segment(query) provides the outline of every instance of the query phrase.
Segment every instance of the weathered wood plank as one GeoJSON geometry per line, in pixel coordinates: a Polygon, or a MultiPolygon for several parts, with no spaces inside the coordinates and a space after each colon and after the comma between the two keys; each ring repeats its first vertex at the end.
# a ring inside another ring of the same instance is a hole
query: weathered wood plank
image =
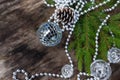
{"type": "MultiPolygon", "coordinates": [[[[18,68],[24,69],[30,73],[33,74],[37,72],[45,72],[60,73],[61,69],[61,67],[65,65],[68,61],[64,53],[64,46],[63,48],[64,43],[61,43],[59,46],[50,48],[45,47],[41,45],[36,35],[36,30],[40,24],[46,21],[48,21],[47,20],[54,10],[55,9],[53,9],[46,7],[47,6],[41,3],[44,1],[38,0],[10,0],[12,1],[5,0],[1,0],[0,3],[0,61],[0,69],[2,69],[0,72],[1,73],[0,80],[12,80],[12,72],[16,70],[18,68]]],[[[58,79],[46,77],[42,77],[35,80],[58,80],[58,79]]]]}
{"type": "MultiPolygon", "coordinates": [[[[61,43],[61,44],[56,47],[48,48],[41,45],[36,35],[36,30],[40,24],[46,21],[48,21],[47,20],[54,10],[54,9],[46,7],[42,2],[44,1],[40,0],[0,0],[0,80],[12,80],[12,72],[16,70],[18,68],[24,69],[30,73],[33,74],[37,72],[44,72],[60,73],[61,68],[64,64],[68,63],[68,61],[64,53],[64,43],[66,38],[64,37],[62,42],[61,43]]],[[[113,71],[112,80],[120,80],[119,73],[120,75],[120,64],[115,64],[117,65],[113,65],[113,71]]],[[[41,77],[43,78],[38,78],[35,80],[60,80],[62,79],[58,79],[46,77],[41,77]]],[[[74,52],[69,53],[71,54],[75,63],[77,64],[75,59],[74,52]]],[[[75,80],[76,78],[76,76],[75,76],[70,80],[75,80]]],[[[77,68],[75,72],[76,73],[78,73],[77,68]]]]}

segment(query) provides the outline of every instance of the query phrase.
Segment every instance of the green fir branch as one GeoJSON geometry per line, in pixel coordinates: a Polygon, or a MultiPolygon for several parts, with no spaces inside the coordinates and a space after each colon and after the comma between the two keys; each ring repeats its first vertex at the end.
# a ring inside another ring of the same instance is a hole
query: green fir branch
{"type": "MultiPolygon", "coordinates": [[[[94,51],[95,47],[95,35],[99,25],[101,24],[101,20],[100,22],[99,17],[100,15],[101,19],[104,19],[106,15],[106,14],[98,12],[98,10],[96,11],[94,11],[87,14],[81,17],[80,18],[80,19],[77,24],[75,28],[74,35],[74,40],[70,43],[71,49],[68,50],[74,49],[75,51],[78,62],[78,67],[80,71],[85,71],[89,73],[90,73],[90,65],[92,62],[92,58],[94,54],[95,50],[94,51]]],[[[120,47],[120,15],[119,13],[117,14],[112,16],[109,21],[108,20],[108,26],[104,26],[103,27],[103,28],[100,34],[99,43],[99,54],[97,58],[98,59],[102,59],[106,61],[107,61],[107,54],[108,50],[112,47],[113,43],[113,37],[112,39],[110,32],[109,34],[109,30],[108,27],[109,26],[115,36],[115,39],[116,45],[119,49],[120,47]]]]}
{"type": "MultiPolygon", "coordinates": [[[[95,52],[95,35],[97,31],[98,27],[101,23],[100,18],[103,19],[105,18],[106,14],[107,13],[101,13],[103,9],[111,7],[114,3],[116,3],[117,2],[113,0],[105,6],[101,7],[100,8],[88,13],[83,16],[80,17],[80,19],[77,23],[73,34],[72,41],[70,43],[69,47],[69,51],[74,50],[76,54],[76,57],[78,61],[78,69],[81,71],[85,71],[89,73],[90,73],[90,64],[92,63],[92,59],[95,52]]],[[[97,58],[98,59],[102,59],[107,61],[107,51],[112,47],[113,41],[113,37],[112,39],[110,32],[109,34],[109,30],[108,28],[109,26],[115,36],[116,47],[120,48],[120,13],[117,14],[113,15],[112,15],[108,23],[108,26],[104,26],[100,34],[99,41],[99,54],[97,58]]],[[[84,9],[86,9],[91,6],[91,3],[88,3],[85,7],[84,9]]],[[[54,4],[53,0],[48,0],[46,1],[50,4],[54,4]]],[[[95,3],[99,3],[103,1],[103,0],[102,1],[98,1],[95,3]]],[[[120,8],[120,5],[119,6],[120,8]]]]}

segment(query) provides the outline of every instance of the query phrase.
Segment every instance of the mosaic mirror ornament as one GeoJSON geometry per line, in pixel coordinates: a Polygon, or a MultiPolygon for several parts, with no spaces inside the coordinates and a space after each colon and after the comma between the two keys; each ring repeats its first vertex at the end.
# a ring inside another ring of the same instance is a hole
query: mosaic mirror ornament
{"type": "Polygon", "coordinates": [[[120,62],[120,49],[116,48],[112,47],[114,48],[111,48],[108,52],[108,59],[110,63],[116,63],[120,62]]]}
{"type": "Polygon", "coordinates": [[[67,64],[66,65],[62,67],[61,72],[64,78],[69,78],[73,75],[73,71],[74,71],[72,66],[67,64]]]}
{"type": "Polygon", "coordinates": [[[42,24],[37,31],[37,34],[39,38],[41,43],[45,46],[55,46],[60,43],[60,42],[62,38],[62,32],[61,28],[56,24],[58,23],[48,22],[43,24],[42,24]]]}
{"type": "Polygon", "coordinates": [[[95,77],[100,79],[101,80],[105,80],[109,79],[110,76],[112,72],[111,69],[110,65],[106,62],[102,60],[95,60],[91,65],[90,67],[91,71],[91,75],[95,77]]]}

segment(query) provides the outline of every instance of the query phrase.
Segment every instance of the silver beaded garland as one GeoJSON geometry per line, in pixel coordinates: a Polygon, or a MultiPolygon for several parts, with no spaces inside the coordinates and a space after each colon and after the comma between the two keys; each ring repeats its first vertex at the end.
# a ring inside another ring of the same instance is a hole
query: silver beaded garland
{"type": "Polygon", "coordinates": [[[42,24],[37,31],[37,34],[39,38],[41,43],[45,46],[54,46],[60,43],[62,36],[62,31],[60,27],[55,23],[51,22],[47,22],[47,23],[42,24]]]}

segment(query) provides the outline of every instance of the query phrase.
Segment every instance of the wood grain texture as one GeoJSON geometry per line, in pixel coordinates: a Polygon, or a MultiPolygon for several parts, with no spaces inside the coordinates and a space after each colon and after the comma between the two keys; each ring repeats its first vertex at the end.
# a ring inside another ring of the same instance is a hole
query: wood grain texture
{"type": "MultiPolygon", "coordinates": [[[[68,63],[67,57],[65,56],[64,49],[64,43],[66,38],[65,37],[59,46],[49,48],[41,45],[37,36],[36,35],[36,29],[42,24],[40,23],[46,22],[49,17],[50,17],[54,10],[54,9],[46,7],[46,5],[44,5],[42,0],[0,0],[0,71],[0,80],[12,80],[12,72],[16,70],[17,68],[24,69],[30,73],[30,75],[33,74],[41,72],[45,72],[60,73],[61,69],[61,67],[68,63]]],[[[57,78],[58,79],[47,77],[40,77],[35,79],[36,80],[62,80],[57,78]]],[[[71,53],[72,55],[75,53],[71,53]]]]}
{"type": "MultiPolygon", "coordinates": [[[[30,73],[30,75],[35,73],[44,72],[60,73],[61,69],[61,67],[68,63],[67,57],[65,56],[64,51],[64,45],[66,37],[65,35],[63,38],[61,44],[57,45],[59,46],[49,48],[44,46],[40,44],[38,37],[36,35],[36,30],[39,26],[42,23],[47,21],[47,20],[51,15],[54,11],[54,9],[46,7],[46,5],[44,5],[42,0],[0,0],[0,80],[12,80],[12,72],[16,70],[17,68],[24,69],[30,73]]],[[[113,64],[112,67],[113,69],[112,80],[120,80],[119,73],[120,75],[120,64],[113,64]]],[[[46,77],[39,77],[34,80],[62,80],[62,79],[46,77]]],[[[75,73],[76,74],[78,73],[77,68],[77,63],[74,54],[74,52],[69,53],[71,54],[75,64],[75,73]]],[[[74,75],[72,79],[70,80],[76,80],[76,76],[77,75],[74,75]]],[[[20,79],[23,80],[25,79],[20,79]]]]}

